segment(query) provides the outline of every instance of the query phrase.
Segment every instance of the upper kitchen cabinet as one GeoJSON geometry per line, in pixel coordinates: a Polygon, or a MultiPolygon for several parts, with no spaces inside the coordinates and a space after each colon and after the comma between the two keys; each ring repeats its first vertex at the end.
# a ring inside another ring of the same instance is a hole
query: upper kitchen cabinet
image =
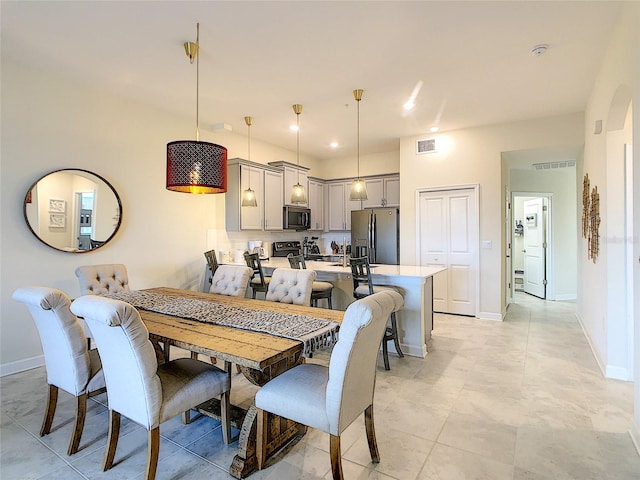
{"type": "MultiPolygon", "coordinates": [[[[283,203],[282,201],[284,188],[283,187],[283,176],[282,172],[273,171],[265,169],[264,176],[264,230],[283,230],[283,203]]],[[[252,208],[250,207],[242,207],[245,208],[252,208]]]]}
{"type": "MultiPolygon", "coordinates": [[[[273,162],[269,162],[269,165],[278,168],[282,169],[284,178],[283,187],[283,201],[284,205],[293,205],[291,202],[291,193],[294,185],[298,184],[302,185],[307,193],[307,199],[309,199],[308,172],[309,168],[293,164],[283,161],[277,161],[273,162]]],[[[295,205],[308,208],[308,203],[295,205]]]]}
{"type": "Polygon", "coordinates": [[[351,226],[351,211],[362,209],[362,202],[349,200],[350,192],[352,181],[334,182],[328,183],[329,231],[341,231],[350,230],[351,226]]]}
{"type": "Polygon", "coordinates": [[[367,190],[368,199],[363,202],[363,208],[367,208],[393,206],[399,206],[400,202],[400,182],[399,175],[391,175],[389,176],[368,178],[364,179],[367,190]]]}
{"type": "Polygon", "coordinates": [[[283,224],[283,174],[281,170],[238,158],[228,160],[228,189],[225,195],[226,205],[226,231],[257,230],[282,230],[283,224]],[[250,188],[256,192],[257,207],[242,207],[241,204],[243,191],[250,188]]]}
{"type": "Polygon", "coordinates": [[[309,178],[309,187],[308,196],[311,220],[310,218],[310,230],[324,230],[324,196],[325,182],[323,181],[309,178]]]}

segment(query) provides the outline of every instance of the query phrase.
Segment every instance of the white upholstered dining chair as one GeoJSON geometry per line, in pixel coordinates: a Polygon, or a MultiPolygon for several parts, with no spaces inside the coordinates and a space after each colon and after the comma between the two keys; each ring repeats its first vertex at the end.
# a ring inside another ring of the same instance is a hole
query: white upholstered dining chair
{"type": "Polygon", "coordinates": [[[156,472],[160,442],[159,425],[164,422],[214,397],[220,396],[223,440],[227,444],[230,440],[229,404],[230,374],[214,366],[194,359],[182,358],[159,365],[148,332],[137,310],[128,303],[93,295],[86,295],[75,300],[70,307],[73,313],[86,319],[92,331],[102,359],[107,389],[110,418],[108,441],[103,464],[104,472],[113,466],[116,451],[121,414],[148,429],[148,450],[145,480],[154,480],[156,472]]]}
{"type": "Polygon", "coordinates": [[[259,470],[265,466],[266,454],[263,438],[268,427],[266,411],[323,431],[330,434],[330,451],[333,479],[343,479],[340,443],[340,434],[364,411],[366,432],[372,461],[378,464],[379,458],[373,420],[373,403],[377,355],[388,317],[395,305],[403,299],[396,291],[385,291],[368,296],[353,303],[347,308],[339,333],[339,340],[333,349],[328,367],[315,364],[301,364],[283,373],[266,384],[256,393],[255,404],[258,409],[257,430],[257,457],[259,470]]]}
{"type": "Polygon", "coordinates": [[[244,296],[246,292],[250,279],[253,274],[253,270],[249,266],[227,265],[219,265],[213,276],[210,293],[214,293],[231,296],[244,296]]]}
{"type": "Polygon", "coordinates": [[[70,312],[70,299],[60,290],[42,287],[24,287],[16,290],[13,294],[13,299],[25,304],[29,310],[38,330],[44,354],[48,388],[47,403],[41,429],[40,437],[50,433],[57,404],[58,388],[76,396],[75,419],[67,454],[71,455],[78,451],[85,421],[87,397],[105,391],[105,381],[99,356],[97,350],[88,350],[83,328],[76,317],[70,312]]]}
{"type": "Polygon", "coordinates": [[[269,301],[309,306],[310,304],[313,283],[317,275],[315,271],[311,270],[306,270],[286,268],[278,268],[273,271],[271,279],[269,283],[265,299],[269,301]]]}
{"type": "Polygon", "coordinates": [[[126,266],[122,264],[104,264],[100,265],[91,265],[81,266],[76,269],[75,273],[79,280],[81,293],[82,295],[86,295],[90,294],[97,295],[111,294],[130,290],[128,276],[126,266]]]}

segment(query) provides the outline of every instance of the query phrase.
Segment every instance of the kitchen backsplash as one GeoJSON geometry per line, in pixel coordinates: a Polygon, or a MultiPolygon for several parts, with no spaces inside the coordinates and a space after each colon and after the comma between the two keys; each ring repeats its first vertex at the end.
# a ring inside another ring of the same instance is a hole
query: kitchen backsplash
{"type": "Polygon", "coordinates": [[[343,240],[350,246],[350,232],[319,232],[315,231],[299,232],[292,231],[278,232],[264,232],[260,231],[252,232],[228,232],[224,230],[214,229],[210,229],[207,233],[207,249],[214,249],[217,251],[234,252],[237,250],[247,250],[249,241],[261,240],[269,257],[272,255],[272,244],[276,241],[292,241],[297,240],[302,242],[305,236],[310,237],[315,236],[319,237],[315,244],[320,246],[321,253],[331,253],[331,245],[333,241],[342,246],[343,240]]]}

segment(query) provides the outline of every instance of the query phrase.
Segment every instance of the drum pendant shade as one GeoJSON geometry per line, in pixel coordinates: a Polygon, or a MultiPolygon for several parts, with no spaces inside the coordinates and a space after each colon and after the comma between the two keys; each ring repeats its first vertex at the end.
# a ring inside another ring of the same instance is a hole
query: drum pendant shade
{"type": "Polygon", "coordinates": [[[199,128],[199,23],[196,24],[197,32],[196,42],[184,42],[184,49],[191,63],[196,59],[196,140],[181,140],[167,143],[166,166],[166,188],[172,191],[195,194],[206,194],[225,193],[227,189],[227,148],[213,143],[200,141],[199,128]]]}
{"type": "Polygon", "coordinates": [[[222,146],[208,142],[184,140],[167,143],[167,165],[166,186],[168,190],[186,193],[201,194],[223,193],[227,191],[227,149],[222,146]]]}

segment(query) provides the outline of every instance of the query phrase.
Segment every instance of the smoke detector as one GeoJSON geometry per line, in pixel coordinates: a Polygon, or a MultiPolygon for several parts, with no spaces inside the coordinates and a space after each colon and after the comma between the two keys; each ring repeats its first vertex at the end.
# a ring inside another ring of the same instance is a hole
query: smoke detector
{"type": "Polygon", "coordinates": [[[544,44],[541,44],[534,46],[531,51],[532,55],[537,57],[542,55],[548,50],[549,46],[550,45],[544,44]]]}

